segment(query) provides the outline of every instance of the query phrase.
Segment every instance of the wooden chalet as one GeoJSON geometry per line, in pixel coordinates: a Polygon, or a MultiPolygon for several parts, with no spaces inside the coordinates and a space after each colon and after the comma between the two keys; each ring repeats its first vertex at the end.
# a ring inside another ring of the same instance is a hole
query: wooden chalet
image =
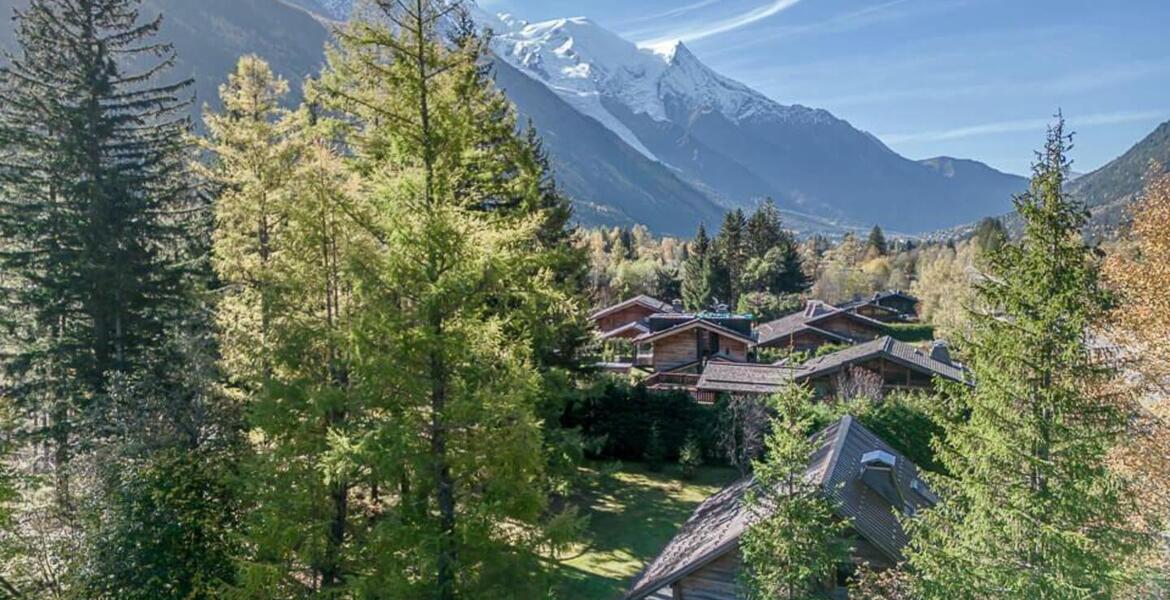
{"type": "Polygon", "coordinates": [[[748,352],[754,341],[751,316],[721,313],[661,313],[649,318],[647,324],[650,331],[632,340],[639,347],[649,345],[652,349],[652,368],[655,373],[647,382],[648,387],[659,389],[693,388],[708,363],[745,363],[748,359],[748,352]]]}
{"type": "MultiPolygon", "coordinates": [[[[817,447],[807,466],[806,479],[813,483],[832,501],[837,517],[848,522],[847,540],[850,544],[852,565],[866,564],[877,569],[889,569],[903,560],[902,551],[908,541],[899,519],[938,502],[920,476],[916,466],[852,417],[846,416],[815,436],[817,447]]],[[[753,478],[745,478],[720,491],[702,504],[665,548],[632,582],[624,600],[732,600],[743,597],[739,579],[741,564],[739,541],[744,532],[762,516],[745,505],[746,492],[757,483],[753,478]]],[[[848,578],[850,569],[843,569],[835,580],[809,583],[835,598],[845,598],[844,581],[848,578]]]]}
{"type": "Polygon", "coordinates": [[[936,342],[929,351],[887,337],[883,337],[876,340],[847,348],[835,353],[813,359],[801,365],[715,364],[706,369],[695,388],[700,392],[710,394],[724,393],[769,395],[781,390],[792,382],[808,384],[822,399],[836,396],[840,375],[847,375],[852,368],[861,368],[878,375],[882,379],[884,391],[907,390],[933,391],[936,378],[958,382],[969,382],[968,374],[962,366],[953,362],[944,343],[936,342]]]}
{"type": "Polygon", "coordinates": [[[675,311],[674,305],[646,295],[639,295],[615,305],[599,310],[591,315],[590,319],[594,324],[602,339],[609,339],[618,338],[631,340],[649,332],[646,322],[653,315],[661,313],[667,313],[675,311]]]}
{"type": "Polygon", "coordinates": [[[859,298],[851,302],[841,305],[840,308],[875,320],[888,323],[899,322],[912,322],[918,320],[918,298],[901,291],[894,290],[876,293],[872,296],[867,298],[859,298]]]}
{"type": "Polygon", "coordinates": [[[786,348],[796,351],[811,351],[828,344],[855,344],[875,339],[886,334],[885,325],[880,321],[818,301],[810,301],[802,311],[762,325],[757,330],[757,346],[763,348],[786,348]]]}

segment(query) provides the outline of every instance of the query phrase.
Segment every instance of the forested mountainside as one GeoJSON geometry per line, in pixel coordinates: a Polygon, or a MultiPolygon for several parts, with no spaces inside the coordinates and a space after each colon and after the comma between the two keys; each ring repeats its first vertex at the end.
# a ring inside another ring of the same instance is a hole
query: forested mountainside
{"type": "Polygon", "coordinates": [[[1129,209],[1141,193],[1145,184],[1145,178],[1154,163],[1158,163],[1164,173],[1170,166],[1170,122],[1165,122],[1121,156],[1102,167],[1076,179],[1069,186],[1069,191],[1086,203],[1093,213],[1091,229],[1095,234],[1110,237],[1129,220],[1129,209]]]}
{"type": "MultiPolygon", "coordinates": [[[[198,117],[204,104],[219,105],[218,89],[241,55],[256,54],[270,62],[274,71],[289,81],[297,99],[303,79],[318,72],[323,62],[323,48],[329,37],[327,26],[312,13],[279,0],[144,0],[141,11],[144,16],[164,15],[161,38],[175,45],[178,60],[172,77],[194,77],[196,102],[192,114],[198,117]]],[[[13,9],[27,5],[27,0],[0,0],[0,42],[8,49],[13,43],[13,9]]]]}

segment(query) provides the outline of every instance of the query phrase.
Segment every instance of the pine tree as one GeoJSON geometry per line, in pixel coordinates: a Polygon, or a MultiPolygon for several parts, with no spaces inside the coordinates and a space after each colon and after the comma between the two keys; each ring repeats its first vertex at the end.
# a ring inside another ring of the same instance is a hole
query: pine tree
{"type": "Polygon", "coordinates": [[[755,480],[744,499],[755,520],[740,540],[744,568],[742,578],[749,598],[764,600],[804,600],[825,597],[820,586],[834,578],[838,567],[848,561],[848,548],[843,542],[846,525],[838,520],[824,491],[805,477],[817,441],[809,438],[812,392],[800,386],[792,386],[769,400],[774,414],[771,431],[766,438],[766,457],[754,464],[755,480]]]}
{"type": "Polygon", "coordinates": [[[745,233],[745,241],[746,251],[749,258],[763,258],[767,252],[785,242],[787,237],[783,227],[779,211],[771,198],[767,198],[747,221],[745,233]]]}
{"type": "MultiPolygon", "coordinates": [[[[51,452],[51,460],[35,465],[20,505],[22,530],[3,536],[0,545],[19,545],[4,567],[31,590],[53,588],[60,594],[80,594],[111,568],[145,569],[144,554],[123,554],[118,565],[102,559],[102,543],[126,539],[117,528],[118,507],[132,468],[150,469],[166,451],[189,449],[177,431],[204,431],[191,423],[191,396],[179,393],[166,399],[141,397],[119,404],[116,395],[119,381],[170,381],[187,366],[166,349],[172,335],[199,307],[192,302],[191,288],[200,276],[203,208],[193,192],[187,166],[187,81],[166,82],[176,58],[171,46],[155,41],[162,18],[140,19],[137,0],[33,0],[16,14],[17,51],[7,55],[0,73],[0,232],[4,242],[0,265],[8,284],[2,307],[7,334],[6,394],[16,404],[22,441],[51,452]],[[129,417],[151,425],[138,431],[123,424],[129,417]],[[43,491],[52,491],[52,504],[43,504],[43,491]]],[[[158,531],[160,515],[138,515],[137,531],[158,531]]]]}
{"type": "Polygon", "coordinates": [[[0,169],[3,203],[0,207],[0,235],[5,241],[0,267],[19,284],[5,300],[5,317],[15,333],[9,344],[17,353],[6,365],[14,385],[9,391],[35,421],[49,423],[33,435],[52,441],[60,504],[68,508],[72,494],[65,473],[81,436],[76,419],[107,391],[109,374],[131,372],[142,366],[160,340],[166,323],[183,305],[181,260],[189,242],[182,212],[193,198],[184,171],[185,101],[178,98],[190,81],[154,86],[151,82],[165,76],[175,61],[172,47],[153,41],[162,19],[140,21],[137,0],[34,0],[17,15],[18,53],[6,55],[7,65],[0,69],[0,146],[6,149],[0,169]]]}
{"type": "Polygon", "coordinates": [[[1024,223],[1024,236],[990,255],[988,276],[977,292],[992,312],[973,315],[974,333],[966,349],[978,387],[950,386],[947,391],[956,418],[945,426],[945,443],[940,446],[942,464],[955,479],[937,482],[944,502],[911,522],[910,562],[923,598],[1109,598],[1127,581],[1128,557],[1145,542],[1131,530],[1132,500],[1122,482],[1110,472],[1106,459],[1124,431],[1129,415],[1105,385],[1114,374],[1086,346],[1093,325],[1108,307],[1108,298],[1099,281],[1097,252],[1081,240],[1088,212],[1063,191],[1069,168],[1063,120],[1056,121],[1035,167],[1030,191],[1016,199],[1016,207],[1024,223]]]}
{"type": "Polygon", "coordinates": [[[716,292],[720,300],[733,306],[737,305],[740,292],[740,281],[748,259],[747,221],[741,208],[727,213],[719,233],[716,237],[713,245],[718,262],[716,270],[721,284],[716,292]]]}
{"type": "Polygon", "coordinates": [[[713,287],[714,270],[711,244],[704,226],[700,224],[694,240],[689,246],[689,255],[684,265],[681,292],[683,302],[688,310],[699,311],[708,309],[711,305],[715,291],[713,287]]]}
{"type": "Polygon", "coordinates": [[[889,247],[883,231],[879,226],[875,225],[872,229],[869,235],[866,247],[866,257],[871,259],[889,255],[889,247]]]}

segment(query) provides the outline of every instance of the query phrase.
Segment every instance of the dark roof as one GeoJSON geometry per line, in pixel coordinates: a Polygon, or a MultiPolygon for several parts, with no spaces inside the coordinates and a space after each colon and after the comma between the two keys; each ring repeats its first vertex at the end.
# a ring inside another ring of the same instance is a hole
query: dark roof
{"type": "Polygon", "coordinates": [[[928,352],[886,336],[866,343],[844,349],[834,353],[810,360],[802,366],[807,370],[801,374],[801,379],[811,379],[832,373],[858,363],[881,357],[926,374],[937,376],[959,382],[968,381],[966,372],[961,366],[937,360],[928,352]]]}
{"type": "Polygon", "coordinates": [[[772,394],[778,392],[794,379],[794,375],[800,372],[800,368],[796,367],[760,364],[733,364],[712,362],[707,365],[697,386],[698,390],[736,393],[759,394],[772,394]]]}
{"type": "Polygon", "coordinates": [[[708,330],[717,332],[725,336],[740,340],[748,344],[754,343],[754,337],[724,326],[701,316],[697,316],[658,331],[652,331],[633,339],[637,343],[645,343],[672,336],[678,333],[697,327],[701,327],[708,330]]]}
{"type": "Polygon", "coordinates": [[[635,330],[639,332],[639,335],[649,332],[649,329],[646,324],[641,321],[635,321],[605,332],[601,334],[601,339],[607,339],[619,336],[629,331],[635,330]]]}
{"type": "MultiPolygon", "coordinates": [[[[916,466],[851,417],[847,416],[814,436],[818,444],[809,461],[805,477],[817,484],[834,502],[837,515],[849,520],[852,528],[894,562],[902,560],[901,550],[908,540],[896,513],[917,509],[933,504],[933,496],[919,478],[916,466]],[[873,489],[861,481],[863,456],[874,451],[881,451],[895,458],[895,487],[905,505],[893,507],[873,489]]],[[[626,600],[638,600],[675,582],[736,547],[739,538],[752,523],[754,516],[744,503],[746,492],[756,481],[749,477],[730,485],[708,499],[696,510],[666,547],[632,582],[626,600]]]]}
{"type": "Polygon", "coordinates": [[[968,374],[962,366],[932,358],[930,353],[887,336],[862,344],[846,348],[834,353],[813,359],[801,365],[731,364],[709,364],[696,387],[702,391],[757,394],[772,394],[781,390],[789,381],[804,381],[832,374],[856,364],[879,358],[883,358],[930,376],[937,376],[959,382],[969,381],[968,374]]]}
{"type": "Polygon", "coordinates": [[[634,305],[640,305],[656,312],[669,312],[673,310],[672,305],[647,295],[641,294],[616,304],[599,310],[590,315],[590,320],[596,320],[613,313],[634,305]]]}
{"type": "Polygon", "coordinates": [[[844,304],[840,304],[839,307],[846,310],[854,310],[862,306],[871,305],[897,313],[896,309],[881,305],[882,301],[892,298],[901,298],[916,304],[920,301],[918,298],[899,290],[889,290],[875,293],[871,296],[864,298],[859,298],[844,304]]]}
{"type": "Polygon", "coordinates": [[[869,326],[878,331],[885,331],[885,325],[880,322],[819,301],[810,301],[802,311],[762,325],[757,330],[758,344],[764,345],[776,340],[781,339],[804,332],[811,332],[827,338],[849,343],[855,341],[843,336],[815,326],[833,316],[842,315],[869,326]]]}

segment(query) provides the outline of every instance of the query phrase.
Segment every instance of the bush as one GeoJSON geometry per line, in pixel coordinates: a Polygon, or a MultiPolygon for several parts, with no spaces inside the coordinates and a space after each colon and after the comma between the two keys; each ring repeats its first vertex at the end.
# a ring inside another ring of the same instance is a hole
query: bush
{"type": "Polygon", "coordinates": [[[569,402],[560,421],[563,427],[579,430],[588,443],[586,453],[596,459],[642,460],[646,452],[652,428],[657,426],[664,460],[677,460],[688,433],[695,435],[701,448],[716,448],[717,420],[715,408],[698,404],[685,392],[652,392],[640,385],[632,385],[616,378],[606,377],[584,390],[569,402]]]}
{"type": "Polygon", "coordinates": [[[693,477],[698,467],[702,465],[703,461],[702,449],[698,439],[693,433],[689,433],[679,453],[679,463],[683,477],[689,479],[693,477]]]}
{"type": "Polygon", "coordinates": [[[903,342],[910,343],[928,342],[935,340],[935,329],[932,325],[921,323],[891,323],[886,325],[889,335],[895,339],[903,342]]]}

